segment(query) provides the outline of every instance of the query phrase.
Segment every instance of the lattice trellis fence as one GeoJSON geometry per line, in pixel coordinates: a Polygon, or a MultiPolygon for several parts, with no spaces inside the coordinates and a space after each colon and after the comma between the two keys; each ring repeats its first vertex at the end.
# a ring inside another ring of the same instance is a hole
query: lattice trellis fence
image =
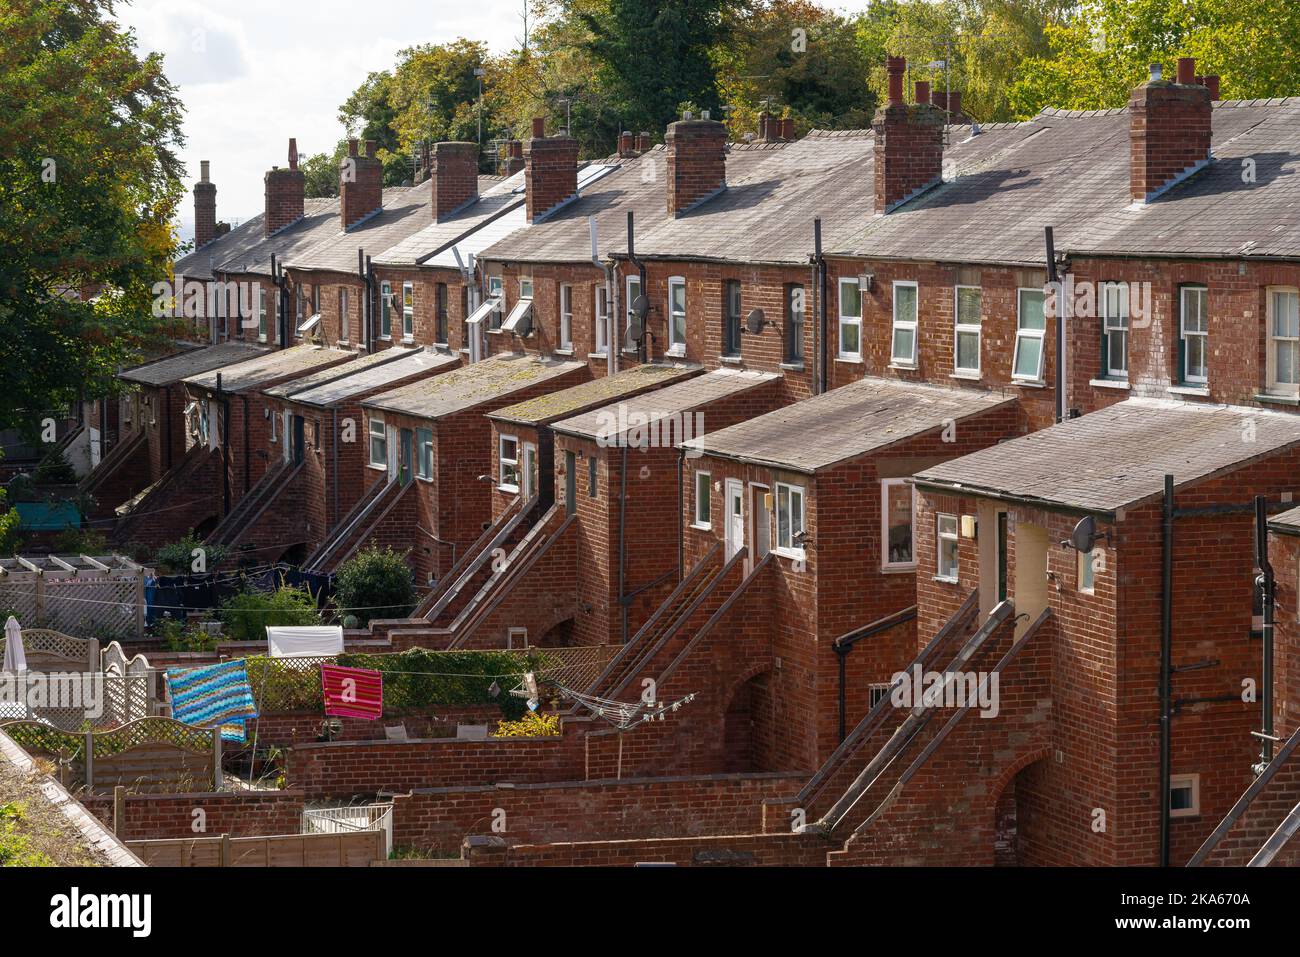
{"type": "Polygon", "coordinates": [[[582,689],[590,687],[600,675],[622,646],[618,645],[595,645],[563,648],[549,648],[536,650],[544,657],[544,663],[539,673],[539,678],[552,681],[567,688],[582,689]]]}
{"type": "Polygon", "coordinates": [[[142,590],[136,580],[111,578],[79,578],[53,579],[33,576],[22,581],[10,576],[0,581],[0,608],[10,608],[20,622],[67,632],[92,633],[122,637],[138,635],[143,617],[142,590]]]}

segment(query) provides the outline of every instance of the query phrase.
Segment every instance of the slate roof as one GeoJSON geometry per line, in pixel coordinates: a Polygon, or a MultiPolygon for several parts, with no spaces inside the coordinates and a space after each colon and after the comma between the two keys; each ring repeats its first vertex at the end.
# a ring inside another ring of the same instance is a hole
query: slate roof
{"type": "Polygon", "coordinates": [[[339,229],[339,199],[335,198],[305,199],[303,218],[268,237],[263,236],[264,214],[258,214],[224,235],[177,261],[174,265],[175,275],[195,279],[212,279],[213,268],[230,273],[252,273],[270,276],[270,256],[274,254],[281,260],[290,259],[339,229]]]}
{"type": "Polygon", "coordinates": [[[395,360],[362,368],[362,362],[349,363],[342,367],[347,373],[320,385],[294,392],[290,397],[295,402],[322,407],[328,407],[347,400],[373,393],[390,384],[424,372],[431,374],[461,365],[459,355],[435,351],[430,349],[400,350],[389,349],[384,351],[398,353],[395,360]]]}
{"type": "Polygon", "coordinates": [[[326,384],[364,369],[393,362],[414,351],[415,349],[397,346],[378,350],[369,354],[361,352],[356,353],[356,358],[344,364],[328,367],[300,378],[292,379],[272,386],[264,391],[266,395],[281,398],[326,384]]]}
{"type": "Polygon", "coordinates": [[[241,362],[262,354],[266,349],[251,344],[236,342],[225,342],[183,352],[126,369],[119,373],[119,377],[128,381],[151,386],[160,386],[177,382],[189,376],[241,362]]]}
{"type": "Polygon", "coordinates": [[[186,377],[185,384],[215,392],[217,385],[217,374],[222,375],[222,391],[229,393],[237,392],[276,382],[286,377],[306,375],[322,366],[355,359],[359,353],[303,344],[269,352],[249,360],[217,370],[186,377]]]}
{"type": "Polygon", "coordinates": [[[585,367],[585,363],[544,358],[530,354],[500,354],[426,380],[418,381],[363,401],[363,406],[430,419],[436,419],[466,410],[585,367]]]}
{"type": "MultiPolygon", "coordinates": [[[[465,240],[472,233],[513,209],[522,208],[525,200],[523,191],[524,175],[522,171],[510,177],[484,184],[485,177],[480,177],[480,192],[478,200],[453,216],[438,222],[432,221],[432,212],[426,208],[420,228],[371,256],[374,262],[387,265],[411,265],[420,264],[431,256],[457,242],[465,240]]],[[[468,265],[468,258],[462,254],[463,261],[468,265]]]]}
{"type": "Polygon", "coordinates": [[[885,216],[875,216],[846,242],[827,247],[828,254],[907,260],[1044,265],[1043,226],[1052,225],[1059,252],[1100,255],[1271,257],[1294,258],[1300,254],[1300,97],[1262,101],[1223,101],[1215,104],[1212,119],[1212,163],[1146,204],[1134,204],[1130,199],[1129,160],[1130,115],[1127,109],[1075,112],[1047,110],[1028,122],[991,127],[972,139],[970,127],[951,128],[947,159],[969,148],[955,178],[919,196],[885,216]],[[1243,182],[1243,160],[1254,161],[1256,183],[1243,182]],[[997,138],[974,150],[973,145],[992,135],[997,138]]]}
{"type": "Polygon", "coordinates": [[[696,377],[559,421],[552,426],[555,432],[591,439],[612,440],[623,435],[637,424],[652,424],[679,414],[693,413],[714,402],[766,384],[778,378],[777,374],[727,369],[718,369],[696,377]],[[610,415],[619,416],[620,427],[611,429],[610,415]]]}
{"type": "Polygon", "coordinates": [[[334,230],[326,233],[313,245],[296,251],[285,260],[290,268],[355,273],[358,269],[358,250],[363,249],[370,253],[390,248],[431,223],[431,181],[427,180],[412,187],[391,187],[383,191],[383,204],[377,212],[359,221],[346,231],[342,229],[341,220],[336,218],[334,230]]]}
{"type": "Polygon", "coordinates": [[[1063,508],[1105,514],[1132,507],[1163,495],[1163,475],[1172,474],[1178,487],[1229,471],[1300,442],[1300,416],[1256,409],[1149,399],[1130,399],[1107,408],[927,469],[915,475],[916,484],[1031,501],[1063,508]]]}
{"type": "Polygon", "coordinates": [[[696,366],[649,363],[623,370],[612,376],[606,375],[578,385],[503,408],[490,414],[489,418],[526,425],[547,424],[611,402],[618,399],[624,399],[703,373],[703,367],[696,366]]]}
{"type": "Polygon", "coordinates": [[[1300,507],[1295,507],[1273,516],[1268,523],[1270,529],[1289,535],[1300,535],[1300,507]]]}
{"type": "Polygon", "coordinates": [[[1014,397],[967,389],[937,387],[883,378],[866,378],[684,443],[686,447],[737,460],[811,473],[912,437],[943,428],[946,423],[1015,403],[1014,397]]]}

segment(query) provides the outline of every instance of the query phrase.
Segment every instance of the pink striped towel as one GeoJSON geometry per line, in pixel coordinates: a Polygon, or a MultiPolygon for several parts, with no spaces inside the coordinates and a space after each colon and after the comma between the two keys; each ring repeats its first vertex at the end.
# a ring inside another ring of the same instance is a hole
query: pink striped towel
{"type": "Polygon", "coordinates": [[[379,671],[322,664],[321,669],[326,715],[336,717],[351,717],[377,721],[383,715],[382,675],[379,671]]]}

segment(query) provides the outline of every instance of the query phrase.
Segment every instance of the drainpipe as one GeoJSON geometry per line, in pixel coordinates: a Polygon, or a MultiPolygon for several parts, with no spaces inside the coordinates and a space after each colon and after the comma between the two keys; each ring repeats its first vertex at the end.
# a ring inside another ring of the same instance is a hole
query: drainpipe
{"type": "Polygon", "coordinates": [[[219,422],[222,458],[223,517],[228,515],[230,511],[229,461],[228,423],[229,417],[229,409],[228,400],[225,396],[222,381],[222,373],[218,371],[216,379],[216,393],[221,403],[222,416],[219,422]]]}
{"type": "Polygon", "coordinates": [[[244,476],[244,494],[247,495],[251,489],[251,479],[250,464],[251,454],[249,428],[249,400],[247,394],[242,395],[244,421],[242,430],[243,434],[244,476]]]}
{"type": "Polygon", "coordinates": [[[815,328],[815,343],[814,360],[816,364],[813,386],[814,395],[826,392],[828,387],[827,344],[827,269],[822,247],[821,219],[817,216],[814,220],[814,251],[813,260],[815,268],[817,307],[817,324],[815,328]]]}
{"type": "MultiPolygon", "coordinates": [[[[634,213],[630,208],[627,213],[627,234],[628,260],[639,270],[640,296],[647,296],[646,269],[643,263],[636,257],[634,247],[634,213]]],[[[641,363],[647,362],[647,341],[649,334],[647,321],[649,312],[642,323],[642,334],[638,347],[638,358],[641,363]]],[[[632,309],[632,303],[628,302],[627,308],[632,309]]]]}
{"type": "Polygon", "coordinates": [[[1165,475],[1164,480],[1161,618],[1161,652],[1159,685],[1160,701],[1160,755],[1159,759],[1160,841],[1159,848],[1160,866],[1169,867],[1169,837],[1170,823],[1169,796],[1171,769],[1171,730],[1172,631],[1174,516],[1174,480],[1172,475],[1165,475]]]}
{"type": "Polygon", "coordinates": [[[677,466],[677,508],[678,546],[677,567],[679,584],[684,578],[684,527],[685,523],[684,500],[684,473],[685,447],[678,446],[679,456],[677,466]]]}
{"type": "Polygon", "coordinates": [[[626,550],[625,529],[628,451],[626,436],[622,437],[621,467],[620,484],[619,553],[618,588],[621,617],[621,641],[625,646],[628,641],[628,608],[625,596],[625,576],[626,550]]]}
{"type": "Polygon", "coordinates": [[[1267,533],[1267,505],[1265,496],[1255,496],[1255,511],[1257,563],[1261,573],[1262,599],[1262,691],[1261,695],[1262,711],[1261,755],[1259,773],[1272,761],[1274,750],[1273,678],[1274,630],[1274,604],[1275,582],[1273,570],[1268,558],[1267,533]]]}

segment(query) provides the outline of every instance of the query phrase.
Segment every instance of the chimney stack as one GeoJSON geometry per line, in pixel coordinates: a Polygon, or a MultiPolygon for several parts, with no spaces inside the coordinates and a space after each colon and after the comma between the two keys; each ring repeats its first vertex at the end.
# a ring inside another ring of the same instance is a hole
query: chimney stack
{"type": "Polygon", "coordinates": [[[378,211],[382,207],[383,175],[382,163],[376,156],[376,145],[373,140],[366,140],[364,154],[359,152],[359,141],[354,138],[348,141],[348,154],[340,164],[340,209],[342,225],[345,231],[378,211]]]}
{"type": "Polygon", "coordinates": [[[522,141],[513,139],[505,142],[506,155],[504,172],[507,176],[512,175],[524,169],[523,146],[522,141]]]}
{"type": "Polygon", "coordinates": [[[874,184],[876,213],[886,213],[921,191],[941,181],[945,114],[929,102],[920,102],[910,106],[903,101],[903,85],[906,63],[903,57],[890,57],[887,64],[889,84],[889,103],[877,112],[873,122],[875,137],[874,184]]]}
{"type": "Polygon", "coordinates": [[[435,222],[441,221],[473,202],[478,197],[478,147],[476,143],[447,141],[434,144],[432,148],[431,168],[433,217],[435,222]]]}
{"type": "Polygon", "coordinates": [[[296,139],[290,138],[288,150],[288,169],[272,168],[264,176],[265,194],[264,233],[269,236],[302,219],[304,212],[305,176],[298,166],[296,139]]]}
{"type": "Polygon", "coordinates": [[[775,134],[772,128],[772,119],[771,114],[764,110],[758,114],[758,142],[770,142],[775,134]]]}
{"type": "Polygon", "coordinates": [[[545,118],[537,117],[532,120],[532,136],[525,145],[524,152],[527,218],[530,223],[543,216],[577,194],[578,142],[567,135],[548,138],[544,136],[545,118]]]}
{"type": "Polygon", "coordinates": [[[931,84],[927,81],[923,81],[917,80],[914,85],[914,92],[916,103],[921,104],[931,104],[931,84]]]}
{"type": "Polygon", "coordinates": [[[1152,64],[1151,78],[1133,91],[1129,101],[1130,123],[1130,168],[1131,198],[1136,202],[1149,202],[1170,186],[1209,162],[1211,145],[1212,93],[1210,87],[1196,84],[1194,58],[1179,58],[1175,83],[1164,80],[1159,64],[1152,64]]]}
{"type": "Polygon", "coordinates": [[[618,144],[618,155],[622,158],[634,158],[637,154],[636,139],[631,131],[624,131],[620,133],[618,144]]]}
{"type": "Polygon", "coordinates": [[[639,153],[646,153],[652,149],[652,141],[649,131],[642,131],[638,133],[636,140],[636,147],[639,153]]]}
{"type": "Polygon", "coordinates": [[[666,174],[668,183],[667,210],[670,216],[677,216],[726,187],[725,164],[727,137],[725,124],[711,119],[692,119],[674,122],[668,126],[665,140],[667,149],[666,174]]]}
{"type": "Polygon", "coordinates": [[[216,213],[216,186],[209,179],[210,165],[208,160],[202,160],[200,164],[201,170],[200,179],[194,188],[195,234],[195,248],[201,248],[218,236],[216,213]]]}

